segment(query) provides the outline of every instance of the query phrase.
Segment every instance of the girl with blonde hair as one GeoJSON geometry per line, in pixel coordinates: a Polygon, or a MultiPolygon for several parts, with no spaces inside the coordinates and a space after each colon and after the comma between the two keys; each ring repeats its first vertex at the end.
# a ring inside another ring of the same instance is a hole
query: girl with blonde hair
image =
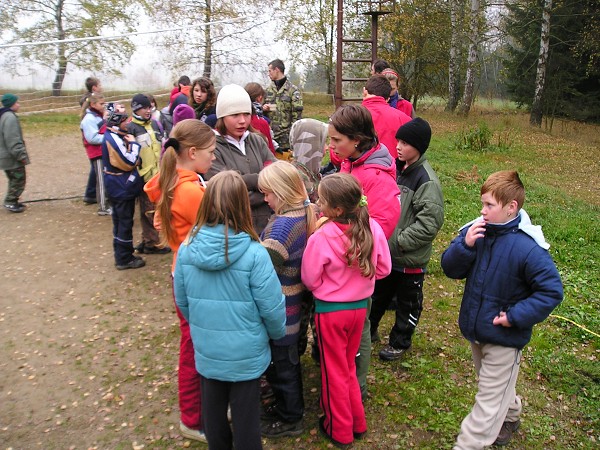
{"type": "Polygon", "coordinates": [[[262,428],[262,435],[268,437],[293,436],[303,433],[302,420],[304,409],[302,378],[298,343],[299,339],[303,307],[302,303],[306,293],[301,278],[301,267],[302,257],[308,238],[314,229],[316,220],[316,206],[310,203],[306,189],[298,171],[292,164],[284,161],[278,161],[263,169],[259,174],[258,181],[259,190],[264,194],[265,201],[275,213],[269,221],[261,235],[262,243],[268,251],[282,286],[285,297],[286,315],[286,335],[282,338],[270,342],[272,357],[272,362],[265,373],[276,400],[265,409],[263,416],[267,422],[262,428]]]}

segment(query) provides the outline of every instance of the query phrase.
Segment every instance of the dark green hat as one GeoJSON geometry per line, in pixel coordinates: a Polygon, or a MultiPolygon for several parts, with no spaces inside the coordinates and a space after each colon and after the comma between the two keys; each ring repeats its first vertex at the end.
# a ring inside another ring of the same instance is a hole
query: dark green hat
{"type": "Polygon", "coordinates": [[[3,106],[9,108],[13,106],[18,100],[17,96],[11,93],[7,93],[2,96],[1,102],[3,106]]]}

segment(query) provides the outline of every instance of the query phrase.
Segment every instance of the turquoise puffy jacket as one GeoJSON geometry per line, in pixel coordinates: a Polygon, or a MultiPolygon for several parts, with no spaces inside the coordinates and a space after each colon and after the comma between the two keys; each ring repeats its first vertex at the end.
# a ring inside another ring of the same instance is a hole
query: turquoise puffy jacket
{"type": "Polygon", "coordinates": [[[278,278],[266,249],[259,242],[253,241],[247,233],[234,234],[230,229],[228,236],[228,253],[225,257],[225,230],[223,224],[213,227],[203,226],[189,242],[184,242],[179,249],[175,271],[174,284],[176,303],[189,324],[195,352],[196,369],[205,378],[232,382],[245,381],[259,378],[269,365],[271,357],[269,339],[281,339],[285,334],[286,315],[284,298],[278,278]]]}

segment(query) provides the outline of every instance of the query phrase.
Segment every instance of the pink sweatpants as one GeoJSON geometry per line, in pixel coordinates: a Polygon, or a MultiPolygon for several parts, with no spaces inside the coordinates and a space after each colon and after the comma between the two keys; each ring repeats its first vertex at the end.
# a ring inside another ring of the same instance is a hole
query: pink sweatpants
{"type": "Polygon", "coordinates": [[[353,310],[346,310],[315,314],[315,321],[320,348],[322,385],[321,398],[321,407],[325,414],[324,428],[331,437],[342,444],[348,444],[353,442],[355,433],[363,433],[368,429],[358,381],[356,375],[355,359],[360,345],[362,331],[366,316],[366,308],[353,310]]]}

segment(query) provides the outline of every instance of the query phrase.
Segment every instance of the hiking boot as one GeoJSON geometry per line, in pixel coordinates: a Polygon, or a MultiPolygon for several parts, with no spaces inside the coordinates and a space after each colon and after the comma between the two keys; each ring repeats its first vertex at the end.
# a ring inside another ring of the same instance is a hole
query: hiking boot
{"type": "Polygon", "coordinates": [[[125,264],[119,265],[117,263],[116,267],[118,270],[135,269],[140,268],[145,266],[145,261],[141,258],[137,257],[133,257],[135,258],[125,264]]]}
{"type": "Polygon", "coordinates": [[[167,247],[149,246],[143,245],[143,250],[138,252],[140,253],[149,254],[166,254],[171,252],[171,248],[167,247]]]}
{"type": "Polygon", "coordinates": [[[392,361],[400,359],[405,355],[405,353],[409,351],[410,347],[408,348],[396,349],[390,345],[386,345],[379,353],[379,359],[386,361],[392,361]]]}
{"type": "Polygon", "coordinates": [[[23,212],[26,208],[25,204],[19,203],[18,202],[14,204],[5,204],[4,207],[9,211],[15,213],[19,213],[23,212]]]}
{"type": "Polygon", "coordinates": [[[287,436],[298,436],[304,432],[302,420],[295,423],[290,423],[279,420],[267,423],[261,427],[261,436],[269,438],[275,438],[287,436]]]}
{"type": "Polygon", "coordinates": [[[196,430],[189,428],[182,422],[180,422],[180,431],[181,435],[185,438],[194,440],[205,443],[208,443],[204,432],[200,430],[196,430]]]}
{"type": "Polygon", "coordinates": [[[514,433],[516,433],[520,426],[520,420],[513,422],[504,422],[501,428],[497,438],[493,445],[504,446],[508,444],[511,440],[514,433]]]}

